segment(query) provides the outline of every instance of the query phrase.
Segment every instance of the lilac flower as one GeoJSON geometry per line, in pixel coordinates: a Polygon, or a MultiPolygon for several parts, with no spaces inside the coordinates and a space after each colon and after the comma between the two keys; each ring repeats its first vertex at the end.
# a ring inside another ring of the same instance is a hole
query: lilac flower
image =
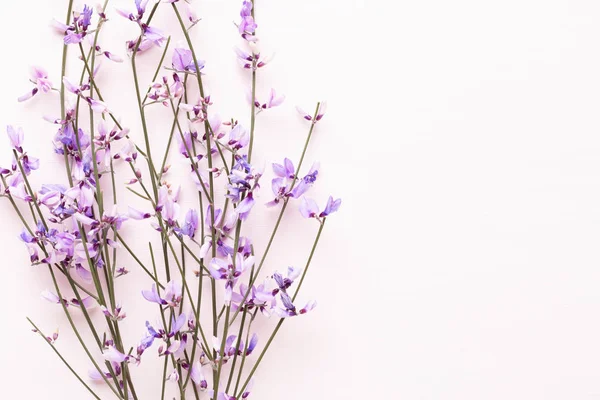
{"type": "Polygon", "coordinates": [[[165,290],[164,298],[167,302],[168,306],[175,307],[180,303],[182,299],[182,284],[178,281],[172,280],[167,283],[165,290]]]}
{"type": "Polygon", "coordinates": [[[20,127],[15,130],[10,124],[8,127],[7,125],[7,133],[12,146],[14,149],[21,153],[23,153],[22,144],[24,139],[24,135],[23,131],[20,127]]]}
{"type": "Polygon", "coordinates": [[[122,16],[132,21],[136,21],[140,20],[143,16],[145,12],[146,6],[149,0],[135,0],[136,9],[135,13],[128,10],[120,8],[116,8],[117,13],[122,16]]]}
{"type": "Polygon", "coordinates": [[[195,360],[192,365],[190,376],[191,380],[203,391],[207,389],[208,387],[208,383],[203,374],[201,369],[202,367],[199,361],[195,360]]]}
{"type": "Polygon", "coordinates": [[[104,351],[103,356],[106,360],[113,362],[122,363],[129,360],[129,356],[126,355],[117,350],[115,346],[110,346],[104,351]]]}
{"type": "Polygon", "coordinates": [[[260,53],[254,51],[250,54],[234,46],[234,50],[242,67],[245,69],[253,69],[255,70],[263,67],[269,63],[273,57],[271,56],[261,57],[260,53]]]}
{"type": "MultiPolygon", "coordinates": [[[[111,373],[107,372],[100,372],[96,369],[91,369],[88,371],[88,375],[91,380],[98,383],[103,382],[104,382],[105,377],[107,379],[112,379],[112,377],[111,373]]],[[[119,371],[120,369],[120,365],[118,364],[113,364],[119,366],[119,371]]],[[[112,367],[116,370],[116,368],[112,367]]]]}
{"type": "Polygon", "coordinates": [[[91,18],[93,11],[89,6],[85,5],[84,4],[84,8],[81,14],[80,13],[79,23],[83,30],[87,30],[91,22],[91,18]]]}
{"type": "Polygon", "coordinates": [[[255,203],[253,192],[260,187],[259,182],[262,175],[262,170],[251,166],[247,161],[247,156],[242,156],[236,155],[236,162],[231,171],[229,177],[229,182],[228,189],[229,193],[227,196],[237,205],[236,209],[236,213],[242,220],[246,219],[255,203]]]}
{"type": "Polygon", "coordinates": [[[161,344],[158,349],[158,352],[160,356],[164,356],[177,353],[181,347],[182,343],[178,340],[172,340],[170,345],[167,343],[161,344]]]}
{"type": "Polygon", "coordinates": [[[167,378],[168,381],[174,383],[180,382],[179,381],[179,374],[175,368],[167,378]]]}
{"type": "Polygon", "coordinates": [[[78,33],[70,31],[66,31],[68,32],[64,37],[64,44],[76,44],[80,43],[83,39],[85,33],[78,33]]]}
{"type": "Polygon", "coordinates": [[[254,378],[252,378],[246,386],[243,392],[242,391],[241,399],[244,400],[248,398],[254,385],[254,378]]]}
{"type": "Polygon", "coordinates": [[[284,308],[277,308],[276,311],[277,315],[281,318],[285,318],[305,314],[310,311],[316,307],[316,301],[309,301],[302,309],[298,310],[287,293],[281,290],[280,295],[280,299],[284,308]]]}
{"type": "Polygon", "coordinates": [[[213,337],[213,348],[217,355],[217,359],[214,361],[221,361],[225,363],[240,350],[235,347],[237,336],[235,335],[231,335],[227,337],[223,351],[221,355],[221,339],[217,337],[213,337]]]}
{"type": "Polygon", "coordinates": [[[304,218],[315,218],[317,219],[324,218],[338,210],[341,204],[341,199],[334,200],[332,196],[330,196],[324,209],[321,213],[315,201],[311,199],[303,198],[299,209],[304,218]]]}
{"type": "Polygon", "coordinates": [[[90,97],[86,97],[85,99],[88,103],[90,107],[94,112],[101,113],[101,114],[109,112],[107,105],[103,102],[92,98],[90,97]]]}
{"type": "Polygon", "coordinates": [[[169,195],[169,191],[168,186],[164,185],[160,187],[158,201],[156,207],[156,211],[161,213],[163,220],[167,223],[168,227],[174,227],[176,224],[176,220],[178,216],[180,207],[176,200],[176,196],[169,195]]]}
{"type": "Polygon", "coordinates": [[[128,213],[129,217],[136,220],[140,220],[149,218],[153,215],[152,214],[145,212],[143,212],[133,208],[134,207],[129,206],[128,211],[129,209],[128,213]]]}
{"type": "Polygon", "coordinates": [[[249,133],[241,124],[237,124],[231,131],[229,135],[229,139],[227,143],[229,146],[236,150],[239,150],[245,147],[249,144],[250,137],[249,133]]]}
{"type": "Polygon", "coordinates": [[[143,27],[144,34],[144,38],[148,40],[158,47],[162,46],[162,44],[166,39],[166,37],[162,30],[152,27],[145,25],[143,27]]]}
{"type": "Polygon", "coordinates": [[[126,314],[122,309],[121,305],[117,305],[113,311],[111,311],[104,306],[101,306],[101,309],[104,315],[108,318],[114,321],[120,321],[126,318],[126,314]]]}
{"type": "Polygon", "coordinates": [[[319,105],[315,119],[313,120],[313,116],[312,116],[305,111],[300,107],[296,106],[297,111],[301,114],[303,118],[314,123],[315,123],[321,120],[324,115],[326,108],[327,105],[325,101],[324,101],[319,104],[319,105]]]}
{"type": "Polygon", "coordinates": [[[198,214],[196,210],[191,209],[186,213],[184,225],[179,230],[180,233],[189,237],[193,238],[197,229],[198,225],[198,214]]]}
{"type": "Polygon", "coordinates": [[[232,295],[232,309],[237,310],[244,307],[251,311],[255,307],[260,310],[263,315],[270,316],[272,311],[276,304],[276,300],[272,290],[267,289],[265,284],[252,287],[251,291],[247,294],[248,287],[244,284],[240,285],[239,293],[235,292],[232,295]],[[245,297],[246,299],[243,305],[241,304],[245,297]]]}
{"type": "Polygon", "coordinates": [[[231,256],[230,255],[226,261],[214,257],[208,265],[208,269],[212,277],[218,280],[226,280],[225,289],[225,296],[224,300],[226,305],[230,305],[234,286],[238,279],[247,268],[251,267],[254,263],[254,257],[252,256],[245,259],[238,252],[235,259],[236,260],[235,265],[231,256]]]}
{"type": "MultiPolygon", "coordinates": [[[[183,48],[175,48],[173,53],[172,60],[172,64],[173,68],[177,71],[182,71],[197,72],[196,67],[194,63],[192,52],[190,50],[183,48]]],[[[198,60],[198,66],[200,70],[204,68],[205,62],[201,60],[198,60]]]]}
{"type": "Polygon", "coordinates": [[[256,30],[257,26],[252,16],[252,8],[253,6],[251,1],[245,0],[243,3],[242,8],[240,12],[241,20],[240,24],[238,25],[239,33],[243,35],[248,34],[254,34],[255,30],[256,30]]]}
{"type": "Polygon", "coordinates": [[[166,305],[167,301],[161,298],[157,290],[157,288],[156,284],[153,284],[151,290],[143,290],[142,293],[143,297],[148,301],[156,303],[160,305],[166,305]]]}
{"type": "Polygon", "coordinates": [[[282,200],[288,197],[299,198],[312,186],[317,179],[319,164],[315,163],[304,178],[297,180],[295,169],[291,161],[287,157],[284,161],[283,165],[275,163],[272,166],[274,172],[277,177],[272,180],[272,190],[275,198],[266,204],[269,207],[275,206],[282,200]]]}
{"type": "MultiPolygon", "coordinates": [[[[255,103],[254,104],[259,110],[259,112],[268,109],[281,105],[285,99],[285,95],[283,95],[277,96],[275,89],[271,89],[270,93],[269,98],[266,102],[261,104],[260,101],[259,101],[255,99],[255,103]]],[[[251,98],[250,96],[250,100],[251,102],[251,98]]]]}
{"type": "Polygon", "coordinates": [[[135,162],[137,158],[138,154],[134,144],[131,140],[127,140],[125,145],[121,150],[121,151],[116,154],[115,154],[113,158],[117,159],[121,159],[127,162],[135,162]]]}
{"type": "Polygon", "coordinates": [[[291,267],[288,267],[286,276],[284,277],[279,273],[277,272],[273,274],[273,278],[278,285],[278,289],[282,291],[286,291],[293,283],[296,278],[300,275],[301,271],[300,269],[289,266],[291,267]]]}
{"type": "Polygon", "coordinates": [[[176,320],[173,316],[171,324],[171,329],[167,337],[172,337],[176,335],[186,324],[187,320],[187,316],[185,313],[181,313],[177,319],[176,320]]]}
{"type": "MultiPolygon", "coordinates": [[[[214,232],[217,253],[221,256],[225,257],[229,255],[233,255],[233,249],[229,242],[230,242],[229,235],[235,225],[238,216],[234,213],[224,216],[221,209],[216,209],[214,212],[214,223],[213,225],[211,214],[212,206],[208,205],[205,220],[205,225],[210,232],[214,232]]],[[[205,257],[212,245],[212,234],[206,235],[209,239],[201,246],[199,254],[200,257],[205,257]]]]}
{"type": "Polygon", "coordinates": [[[317,178],[318,173],[319,163],[314,163],[308,173],[300,180],[299,180],[297,184],[291,192],[291,196],[294,198],[299,198],[313,185],[317,178]]]}
{"type": "Polygon", "coordinates": [[[27,155],[23,155],[21,158],[21,163],[23,167],[26,176],[30,175],[31,171],[36,170],[39,168],[39,159],[27,155]]]}
{"type": "Polygon", "coordinates": [[[39,67],[32,67],[30,72],[31,76],[31,81],[36,85],[34,89],[19,97],[18,100],[20,102],[24,101],[34,96],[40,91],[44,93],[49,92],[52,88],[52,84],[48,78],[48,74],[43,68],[39,67]]]}
{"type": "Polygon", "coordinates": [[[239,216],[240,220],[244,221],[245,220],[246,220],[251,210],[255,203],[252,192],[249,192],[244,200],[241,201],[238,205],[235,211],[239,216]]]}

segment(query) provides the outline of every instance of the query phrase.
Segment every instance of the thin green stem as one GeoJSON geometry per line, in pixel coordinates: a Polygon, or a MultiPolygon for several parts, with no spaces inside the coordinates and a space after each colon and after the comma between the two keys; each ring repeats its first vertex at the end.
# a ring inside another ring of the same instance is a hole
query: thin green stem
{"type": "MultiPolygon", "coordinates": [[[[278,331],[285,320],[285,318],[281,318],[269,338],[266,344],[249,374],[236,397],[236,398],[240,398],[244,390],[247,386],[271,344],[278,331]]],[[[295,299],[302,285],[305,276],[308,269],[310,265],[320,238],[324,225],[324,220],[323,220],[317,234],[306,263],[302,277],[294,294],[293,299],[295,299]]],[[[237,393],[237,386],[235,391],[237,393]]]]}
{"type": "MultiPolygon", "coordinates": [[[[110,383],[98,365],[81,336],[69,312],[66,307],[66,305],[62,300],[60,303],[72,329],[88,357],[96,369],[101,375],[104,381],[110,388],[117,398],[122,398],[119,394],[115,389],[110,383]]],[[[49,272],[50,271],[54,286],[58,296],[61,300],[63,298],[54,273],[53,269],[48,265],[49,272]]]]}
{"type": "Polygon", "coordinates": [[[60,353],[56,348],[52,342],[50,342],[40,329],[37,327],[31,319],[27,317],[27,319],[32,326],[39,335],[48,343],[53,350],[58,356],[65,365],[73,374],[79,381],[90,393],[95,399],[102,400],[85,382],[79,375],[71,366],[60,353]]]}
{"type": "Polygon", "coordinates": [[[162,289],[164,289],[164,285],[159,282],[157,277],[150,272],[131,249],[125,242],[119,233],[117,233],[116,236],[119,240],[120,242],[123,246],[146,273],[152,280],[156,282],[157,286],[161,288],[162,289]]]}
{"type": "MultiPolygon", "coordinates": [[[[245,306],[244,308],[240,325],[239,331],[237,337],[237,342],[234,349],[239,349],[247,315],[247,310],[245,306]]],[[[229,392],[230,385],[231,385],[239,352],[236,351],[234,355],[226,388],[225,393],[229,392]]],[[[245,354],[245,348],[244,351],[245,354]]]]}

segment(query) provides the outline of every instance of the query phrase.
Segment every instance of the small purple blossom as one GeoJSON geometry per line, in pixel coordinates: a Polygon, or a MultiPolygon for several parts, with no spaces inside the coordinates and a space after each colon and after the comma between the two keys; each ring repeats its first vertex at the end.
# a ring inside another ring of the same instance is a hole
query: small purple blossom
{"type": "Polygon", "coordinates": [[[299,210],[303,217],[308,218],[315,218],[317,219],[324,218],[338,210],[341,204],[341,199],[334,200],[332,196],[330,196],[324,209],[321,213],[316,202],[312,199],[303,198],[300,205],[299,210]]]}
{"type": "MultiPolygon", "coordinates": [[[[182,48],[175,48],[173,52],[172,61],[172,67],[177,71],[182,71],[197,72],[196,67],[194,63],[192,52],[188,49],[182,48]]],[[[198,60],[198,67],[200,70],[204,68],[205,63],[201,60],[198,60]]]]}
{"type": "Polygon", "coordinates": [[[219,280],[225,280],[225,295],[224,300],[226,305],[229,305],[231,302],[233,290],[238,278],[242,275],[245,270],[251,267],[254,263],[254,257],[252,256],[245,259],[238,253],[235,258],[235,264],[232,257],[228,255],[227,262],[216,257],[212,259],[208,265],[208,270],[213,278],[219,280]]]}
{"type": "Polygon", "coordinates": [[[21,96],[18,99],[19,103],[29,99],[35,95],[40,91],[43,93],[48,93],[52,88],[52,84],[48,78],[48,74],[43,68],[39,67],[32,67],[30,72],[31,78],[31,82],[35,84],[35,86],[32,90],[21,96]]]}
{"type": "Polygon", "coordinates": [[[24,138],[24,134],[22,128],[19,127],[15,129],[14,127],[9,125],[8,127],[7,125],[7,133],[12,147],[16,150],[21,153],[23,153],[22,145],[24,138]]]}
{"type": "Polygon", "coordinates": [[[250,34],[254,34],[257,26],[252,16],[252,9],[253,5],[251,1],[244,0],[240,13],[241,18],[241,22],[238,26],[239,32],[241,34],[246,38],[244,35],[250,34]]]}
{"type": "Polygon", "coordinates": [[[300,113],[303,118],[314,123],[315,123],[321,120],[326,110],[327,104],[324,100],[323,102],[319,103],[314,120],[313,121],[313,116],[309,114],[300,107],[296,106],[297,111],[300,113]]]}
{"type": "MultiPolygon", "coordinates": [[[[254,103],[255,107],[259,109],[259,112],[281,105],[285,99],[285,95],[277,95],[275,89],[271,89],[268,100],[264,103],[260,104],[262,103],[258,100],[256,98],[254,103]]],[[[250,96],[249,100],[251,101],[252,99],[250,96]]]]}
{"type": "Polygon", "coordinates": [[[204,376],[202,372],[202,367],[199,361],[195,360],[192,365],[192,368],[190,374],[191,380],[203,391],[207,389],[208,387],[208,383],[204,376]]]}

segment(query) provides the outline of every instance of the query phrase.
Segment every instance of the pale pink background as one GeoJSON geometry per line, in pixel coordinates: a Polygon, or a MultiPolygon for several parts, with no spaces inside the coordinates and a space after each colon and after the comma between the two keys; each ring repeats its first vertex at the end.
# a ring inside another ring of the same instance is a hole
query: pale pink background
{"type": "MultiPolygon", "coordinates": [[[[273,63],[258,76],[261,95],[273,87],[288,96],[284,106],[261,115],[257,121],[257,159],[269,163],[287,155],[297,160],[307,127],[293,111],[297,103],[308,109],[316,100],[327,99],[330,107],[311,144],[307,161],[321,160],[322,174],[311,195],[322,203],[330,193],[344,198],[341,212],[329,220],[302,296],[317,299],[320,305],[312,314],[285,324],[258,374],[253,399],[493,399],[544,400],[600,398],[600,256],[596,250],[600,239],[600,143],[598,113],[600,107],[599,2],[588,0],[435,1],[403,2],[326,0],[286,1],[258,0],[257,17],[264,54],[277,52],[273,63]]],[[[26,249],[16,237],[21,224],[2,201],[2,317],[0,381],[5,398],[78,400],[90,397],[41,339],[29,331],[26,314],[48,332],[60,326],[59,350],[83,373],[89,368],[59,308],[40,299],[39,292],[51,286],[44,269],[28,266],[26,249]]],[[[0,3],[0,34],[3,40],[1,125],[13,124],[25,127],[27,150],[41,158],[44,167],[34,181],[54,181],[65,176],[49,144],[54,131],[39,115],[57,113],[57,103],[50,96],[19,105],[14,100],[28,89],[27,68],[34,63],[45,66],[58,83],[61,43],[47,28],[51,17],[64,18],[66,1],[22,1],[0,3]]],[[[220,113],[249,123],[244,92],[249,79],[236,65],[232,47],[239,43],[233,23],[238,17],[239,1],[200,0],[194,3],[204,20],[192,31],[202,58],[207,60],[206,83],[220,113]]],[[[291,210],[266,266],[270,270],[304,263],[316,228],[291,210]]],[[[131,126],[133,136],[140,139],[129,65],[106,62],[98,79],[109,106],[131,126]]],[[[149,282],[124,255],[122,261],[135,272],[118,281],[128,317],[123,323],[128,343],[134,344],[142,334],[144,320],[154,318],[155,309],[142,301],[138,291],[149,282]]],[[[142,399],[158,399],[159,373],[152,350],[134,373],[148,384],[138,388],[142,399]]],[[[103,46],[123,56],[122,33],[133,38],[135,27],[115,16],[103,34],[103,46]]],[[[276,215],[273,211],[259,211],[251,220],[258,250],[263,247],[276,215]]],[[[170,123],[168,110],[157,109],[151,118],[154,141],[161,147],[170,123]]],[[[145,245],[152,233],[140,223],[126,229],[145,262],[149,260],[145,245]]],[[[181,39],[170,9],[158,14],[157,24],[181,39]]],[[[4,140],[0,163],[9,165],[9,150],[4,140]]],[[[185,167],[173,156],[173,180],[185,167]]],[[[181,200],[187,206],[195,203],[190,191],[181,200]]],[[[139,59],[155,61],[160,54],[155,51],[139,59]]],[[[142,79],[148,80],[152,66],[142,67],[142,79]]],[[[270,193],[266,184],[261,199],[266,201],[270,193]]]]}

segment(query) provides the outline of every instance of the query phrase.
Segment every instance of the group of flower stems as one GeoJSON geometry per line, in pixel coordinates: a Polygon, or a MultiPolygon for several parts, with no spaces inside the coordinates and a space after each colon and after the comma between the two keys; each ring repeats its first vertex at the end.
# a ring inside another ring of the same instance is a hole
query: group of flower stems
{"type": "MultiPolygon", "coordinates": [[[[206,338],[210,335],[221,338],[219,355],[224,353],[226,339],[235,320],[241,317],[235,349],[239,347],[244,334],[247,347],[250,329],[258,311],[242,306],[232,313],[231,306],[218,307],[216,281],[206,271],[203,260],[177,235],[168,235],[165,223],[157,212],[158,222],[161,228],[161,250],[166,280],[171,280],[173,260],[182,279],[186,298],[194,316],[194,320],[191,351],[184,351],[185,362],[177,362],[172,355],[164,357],[161,399],[165,398],[168,365],[179,371],[177,383],[181,399],[185,399],[190,385],[195,399],[200,399],[199,389],[190,381],[191,364],[199,355],[199,351],[213,366],[213,399],[223,390],[239,399],[244,392],[285,319],[280,318],[249,372],[243,377],[246,352],[235,353],[227,379],[223,375],[223,357],[217,358],[217,353],[206,338]],[[212,333],[205,332],[200,320],[204,279],[210,279],[210,294],[212,313],[212,333]],[[199,269],[197,295],[194,300],[186,278],[186,255],[192,258],[199,269]]],[[[92,276],[94,289],[88,289],[74,279],[69,268],[58,263],[46,265],[59,299],[64,299],[56,274],[63,274],[79,304],[87,325],[100,352],[104,351],[107,343],[113,344],[120,353],[131,354],[136,349],[125,347],[119,325],[120,318],[109,313],[120,307],[115,294],[116,247],[107,245],[108,238],[118,243],[156,284],[159,291],[166,286],[160,282],[154,247],[148,243],[152,266],[148,268],[113,227],[99,231],[100,252],[104,267],[98,268],[88,253],[85,227],[77,223],[92,276]],[[82,296],[91,296],[97,303],[110,311],[104,316],[108,332],[104,332],[95,325],[89,311],[83,303],[82,296]]],[[[179,104],[169,99],[174,116],[168,144],[159,170],[152,153],[144,106],[148,93],[144,96],[140,88],[136,64],[137,51],[142,39],[141,34],[131,56],[131,65],[145,145],[145,149],[135,146],[148,165],[148,180],[138,180],[144,194],[135,192],[156,206],[158,199],[158,192],[172,138],[176,132],[183,138],[183,132],[179,123],[179,104]]],[[[77,327],[67,303],[61,300],[62,308],[77,339],[94,367],[115,396],[120,399],[139,398],[128,362],[121,363],[119,368],[107,360],[101,366],[84,340],[82,331],[77,327]]],[[[103,25],[101,21],[94,34],[93,43],[87,53],[80,42],[78,56],[83,62],[80,84],[87,78],[90,83],[90,97],[95,96],[103,102],[102,94],[91,73],[95,67],[95,47],[103,25]]],[[[33,223],[29,223],[9,193],[8,198],[28,232],[34,236],[35,221],[40,221],[47,228],[48,224],[40,208],[21,162],[15,152],[15,159],[24,179],[26,190],[33,200],[28,203],[33,223]]],[[[213,156],[210,151],[205,151],[209,170],[207,187],[198,176],[202,189],[197,192],[201,221],[205,221],[204,210],[209,209],[211,222],[215,219],[213,167],[213,156]]],[[[285,198],[269,239],[259,262],[252,267],[247,286],[252,287],[261,271],[288,205],[289,198],[285,198]]],[[[97,163],[93,162],[96,187],[94,214],[102,217],[107,199],[101,186],[97,163]]],[[[251,162],[255,127],[255,114],[256,68],[251,68],[252,92],[250,138],[247,161],[251,162]]],[[[200,71],[195,49],[176,3],[171,4],[193,57],[196,71],[200,71]]],[[[63,357],[51,340],[46,340],[57,355],[94,398],[100,399],[99,395],[63,357]]],[[[302,284],[324,226],[324,218],[320,225],[301,278],[292,299],[295,299],[302,284]]],[[[164,326],[168,329],[173,318],[174,309],[158,306],[164,326]]],[[[319,103],[315,112],[298,165],[300,171],[312,133],[319,103]]],[[[201,73],[185,75],[184,85],[188,85],[188,77],[195,77],[199,96],[205,98],[201,73]]],[[[65,87],[61,80],[60,96],[61,120],[66,118],[65,87]]],[[[112,200],[115,205],[117,198],[114,169],[111,160],[110,171],[112,200]]],[[[234,252],[237,252],[243,221],[237,220],[234,236],[234,252]]],[[[204,120],[206,149],[211,149],[211,126],[204,120]]],[[[67,178],[73,186],[69,157],[65,146],[64,157],[67,178]]],[[[158,76],[170,42],[169,37],[152,80],[158,76]]],[[[61,76],[65,76],[68,45],[63,46],[61,76]]],[[[215,141],[224,170],[229,170],[222,147],[215,141]]],[[[92,139],[95,130],[94,113],[89,109],[89,128],[92,139]]],[[[77,133],[80,95],[76,102],[73,123],[77,133]]],[[[150,23],[159,5],[168,6],[164,3],[156,3],[147,17],[146,25],[150,23]]],[[[74,0],[70,0],[65,23],[70,24],[74,0]]],[[[35,331],[45,338],[49,338],[29,319],[35,331]]],[[[108,115],[121,130],[122,128],[116,117],[109,111],[108,115]]],[[[198,155],[193,141],[190,149],[187,154],[198,155]]],[[[204,224],[200,224],[202,241],[205,240],[204,224]]],[[[133,176],[140,175],[129,162],[133,176]]],[[[96,155],[94,140],[91,140],[92,154],[96,155]]],[[[41,251],[48,256],[44,244],[39,244],[41,251]]],[[[215,243],[215,230],[211,229],[211,239],[215,243]]],[[[179,101],[187,102],[187,91],[179,101]]],[[[217,247],[213,244],[211,249],[213,258],[217,247]]],[[[225,212],[229,202],[227,198],[223,207],[225,212]]],[[[183,308],[185,300],[178,307],[183,308]]]]}

